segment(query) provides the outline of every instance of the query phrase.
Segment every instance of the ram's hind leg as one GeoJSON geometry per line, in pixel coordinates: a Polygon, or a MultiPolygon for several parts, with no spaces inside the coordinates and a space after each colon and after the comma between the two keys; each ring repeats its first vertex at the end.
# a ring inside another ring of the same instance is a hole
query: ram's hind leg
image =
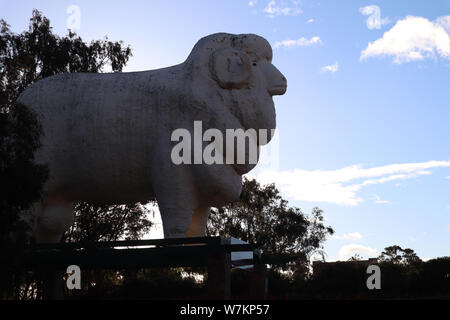
{"type": "MultiPolygon", "coordinates": [[[[56,243],[60,241],[63,234],[69,229],[73,222],[74,213],[73,212],[74,208],[73,204],[62,199],[50,198],[46,198],[39,207],[35,221],[34,233],[37,243],[56,243]]],[[[64,275],[63,271],[50,268],[45,268],[39,272],[39,276],[43,281],[43,289],[44,299],[55,299],[57,300],[64,299],[63,275],[64,275]]]]}
{"type": "MultiPolygon", "coordinates": [[[[177,166],[170,162],[170,158],[162,157],[159,162],[155,162],[152,166],[151,180],[161,216],[165,238],[184,238],[189,228],[194,210],[197,206],[196,195],[196,190],[193,176],[190,167],[182,166],[177,166]]],[[[167,147],[160,147],[163,149],[167,147]]]]}

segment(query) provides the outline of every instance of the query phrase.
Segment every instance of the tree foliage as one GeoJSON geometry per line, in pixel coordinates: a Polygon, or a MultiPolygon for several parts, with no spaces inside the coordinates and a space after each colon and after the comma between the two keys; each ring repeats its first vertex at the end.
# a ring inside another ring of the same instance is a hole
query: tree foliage
{"type": "MultiPolygon", "coordinates": [[[[317,207],[313,209],[311,215],[306,215],[298,208],[290,207],[287,201],[281,197],[279,190],[272,184],[262,186],[255,180],[244,179],[242,193],[239,200],[220,209],[213,209],[208,223],[207,230],[207,235],[221,235],[227,237],[234,237],[256,245],[265,253],[289,256],[293,257],[297,264],[303,265],[307,264],[313,254],[323,254],[322,247],[327,235],[333,234],[333,228],[323,225],[323,211],[317,207]]],[[[286,263],[280,263],[281,269],[288,269],[293,264],[286,263]]]]}
{"type": "Polygon", "coordinates": [[[68,35],[62,37],[53,33],[50,21],[37,10],[33,10],[28,30],[18,34],[12,32],[5,20],[0,20],[0,105],[2,109],[12,105],[20,93],[29,85],[42,78],[57,74],[71,72],[101,72],[109,65],[113,72],[121,71],[131,56],[131,48],[123,45],[121,41],[113,42],[106,39],[93,41],[86,43],[74,33],[69,30],[68,35]]]}
{"type": "Polygon", "coordinates": [[[20,212],[28,209],[36,201],[40,198],[43,183],[46,179],[48,175],[48,168],[44,165],[36,165],[34,162],[34,153],[36,149],[40,147],[40,141],[41,127],[36,119],[36,115],[26,107],[20,104],[15,104],[13,109],[8,113],[0,113],[0,224],[0,236],[2,249],[7,249],[3,247],[8,241],[4,238],[10,236],[12,231],[24,230],[24,226],[19,216],[20,212]]]}
{"type": "Polygon", "coordinates": [[[386,247],[378,258],[380,262],[387,262],[395,264],[411,265],[415,263],[421,262],[421,260],[412,249],[408,248],[404,249],[397,245],[386,247]]]}
{"type": "Polygon", "coordinates": [[[138,240],[150,230],[152,223],[149,218],[150,210],[140,203],[125,205],[115,205],[111,206],[103,205],[94,205],[84,202],[79,202],[75,208],[75,216],[74,223],[69,231],[67,231],[64,238],[66,242],[79,242],[116,241],[123,238],[127,240],[138,240]]]}
{"type": "Polygon", "coordinates": [[[14,285],[21,281],[12,274],[20,271],[18,267],[20,257],[29,241],[29,227],[24,213],[29,210],[32,204],[40,198],[42,187],[48,175],[48,168],[44,165],[38,165],[34,163],[34,152],[40,145],[39,139],[41,132],[41,127],[36,119],[36,115],[22,104],[15,104],[8,114],[0,112],[0,249],[1,253],[0,262],[2,268],[0,276],[0,298],[12,296],[14,285]]]}
{"type": "MultiPolygon", "coordinates": [[[[19,211],[26,209],[39,198],[42,186],[47,176],[47,167],[34,164],[34,153],[40,146],[41,127],[34,113],[25,106],[15,104],[15,100],[26,87],[42,78],[61,73],[72,72],[101,72],[109,65],[112,71],[121,71],[131,55],[131,50],[129,46],[124,46],[122,42],[111,42],[107,38],[86,43],[78,36],[70,30],[66,36],[59,36],[53,33],[50,21],[37,10],[33,10],[28,29],[20,34],[13,33],[6,22],[0,19],[0,107],[1,169],[2,213],[1,219],[10,219],[0,226],[14,228],[13,217],[17,217],[19,211]],[[2,207],[7,204],[15,205],[15,209],[2,207]]],[[[116,212],[120,209],[116,206],[109,208],[104,206],[94,208],[97,213],[102,210],[116,212]]],[[[135,228],[129,233],[136,235],[141,233],[131,221],[125,225],[135,228]]],[[[94,207],[80,203],[78,213],[83,209],[90,211],[94,207]]],[[[123,207],[123,210],[130,209],[133,213],[137,212],[138,205],[123,207]]],[[[146,221],[143,225],[143,230],[149,226],[146,221]]],[[[137,221],[134,214],[129,214],[128,218],[132,217],[137,221]]],[[[116,237],[115,228],[112,233],[111,237],[116,237]]]]}
{"type": "MultiPolygon", "coordinates": [[[[42,129],[33,111],[23,105],[15,103],[16,99],[27,86],[45,77],[68,72],[102,72],[109,66],[113,72],[121,71],[131,55],[131,49],[120,41],[98,40],[87,43],[70,30],[66,36],[59,36],[53,33],[50,21],[38,11],[34,9],[27,31],[18,34],[11,31],[6,21],[0,19],[0,198],[0,246],[3,260],[12,266],[25,245],[29,240],[27,227],[22,218],[25,211],[40,198],[43,185],[48,175],[48,167],[34,163],[34,154],[41,144],[40,139],[42,129]]],[[[148,230],[150,224],[146,215],[147,211],[138,204],[124,207],[95,207],[84,204],[78,204],[78,216],[81,216],[81,210],[88,210],[87,215],[93,212],[113,212],[109,224],[95,223],[88,224],[84,217],[78,225],[82,228],[101,227],[102,229],[91,232],[101,239],[123,237],[136,238],[148,230]],[[105,226],[107,225],[111,227],[109,236],[105,226]],[[121,213],[125,213],[124,217],[117,217],[121,213]]],[[[3,288],[11,288],[12,273],[2,272],[0,279],[0,293],[5,294],[3,288]]],[[[92,234],[87,230],[73,230],[72,239],[79,239],[85,235],[89,240],[92,234]]]]}

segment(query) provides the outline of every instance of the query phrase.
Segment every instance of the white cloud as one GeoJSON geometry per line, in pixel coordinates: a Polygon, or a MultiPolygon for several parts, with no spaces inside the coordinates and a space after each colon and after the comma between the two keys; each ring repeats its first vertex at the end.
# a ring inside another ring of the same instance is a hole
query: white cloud
{"type": "Polygon", "coordinates": [[[311,18],[309,19],[308,19],[306,23],[309,24],[314,22],[316,20],[312,18],[311,18]]]}
{"type": "Polygon", "coordinates": [[[440,17],[434,22],[422,17],[408,16],[404,19],[399,21],[388,31],[381,38],[369,43],[366,49],[361,52],[360,60],[364,60],[371,57],[384,56],[393,56],[395,63],[401,63],[422,60],[439,56],[446,59],[450,59],[450,16],[440,17]]]}
{"type": "Polygon", "coordinates": [[[450,32],[450,15],[448,16],[443,16],[436,19],[436,23],[441,26],[448,32],[450,32]]]}
{"type": "Polygon", "coordinates": [[[389,23],[389,19],[387,18],[381,19],[381,11],[378,5],[370,5],[368,6],[362,7],[359,9],[360,13],[364,15],[369,16],[366,21],[367,28],[370,29],[379,29],[382,28],[380,27],[389,23]]]}
{"type": "Polygon", "coordinates": [[[435,258],[425,257],[421,258],[423,257],[418,257],[424,262],[426,262],[433,259],[435,258]]]}
{"type": "Polygon", "coordinates": [[[379,199],[381,198],[377,195],[375,195],[375,203],[380,204],[389,204],[390,202],[391,201],[385,200],[379,199]]]}
{"type": "Polygon", "coordinates": [[[344,246],[340,248],[339,253],[339,260],[343,261],[347,260],[355,254],[357,253],[361,255],[365,255],[368,257],[373,257],[377,255],[377,250],[376,248],[368,247],[358,244],[350,244],[344,246]]]}
{"type": "Polygon", "coordinates": [[[302,13],[302,11],[299,6],[299,1],[297,0],[292,0],[288,2],[283,0],[279,1],[271,0],[264,9],[264,11],[268,17],[273,18],[274,18],[281,15],[288,16],[296,16],[302,13]]]}
{"type": "Polygon", "coordinates": [[[249,1],[248,4],[248,5],[252,7],[256,5],[257,4],[257,0],[251,0],[253,1],[249,1]]]}
{"type": "Polygon", "coordinates": [[[449,179],[450,179],[450,176],[447,176],[444,178],[449,179]]]}
{"type": "Polygon", "coordinates": [[[282,47],[289,47],[300,46],[298,47],[305,46],[310,46],[317,45],[322,43],[322,42],[320,38],[321,37],[315,36],[313,38],[307,39],[303,37],[296,40],[292,40],[288,39],[288,40],[279,41],[275,42],[274,47],[275,48],[282,47]]]}
{"type": "Polygon", "coordinates": [[[363,236],[358,232],[350,232],[352,233],[348,233],[341,236],[335,235],[331,236],[334,238],[342,240],[358,240],[362,238],[363,236]]]}
{"type": "Polygon", "coordinates": [[[359,165],[354,165],[334,170],[310,170],[296,169],[288,171],[263,170],[260,172],[249,176],[254,177],[263,184],[274,183],[287,198],[299,201],[324,202],[350,206],[356,206],[365,200],[358,194],[365,186],[386,183],[399,180],[405,180],[424,175],[429,175],[432,168],[450,167],[450,160],[446,161],[432,161],[417,163],[391,164],[383,166],[368,168],[363,168],[359,165]]]}
{"type": "Polygon", "coordinates": [[[334,73],[338,71],[339,67],[338,62],[335,63],[335,64],[322,67],[321,71],[324,72],[329,72],[334,73]]]}

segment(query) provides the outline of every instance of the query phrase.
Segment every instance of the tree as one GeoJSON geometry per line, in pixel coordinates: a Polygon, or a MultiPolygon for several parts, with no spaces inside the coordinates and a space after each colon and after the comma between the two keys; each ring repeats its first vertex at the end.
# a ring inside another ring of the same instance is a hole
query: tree
{"type": "MultiPolygon", "coordinates": [[[[63,37],[53,34],[50,21],[37,10],[33,10],[28,30],[18,34],[12,32],[5,20],[0,20],[0,193],[0,247],[2,251],[2,259],[17,272],[15,261],[20,257],[21,250],[29,241],[27,226],[22,219],[23,214],[35,202],[39,200],[43,186],[48,174],[48,168],[44,165],[35,165],[34,160],[34,153],[40,146],[41,127],[34,113],[24,105],[14,103],[16,99],[27,86],[45,77],[66,72],[103,72],[106,66],[110,66],[113,72],[121,71],[131,55],[130,46],[124,46],[122,42],[111,42],[107,38],[86,43],[78,36],[70,31],[63,37]]],[[[109,237],[136,237],[148,230],[149,224],[145,217],[146,210],[141,211],[143,217],[137,218],[139,205],[125,207],[101,208],[104,212],[111,211],[118,213],[128,209],[132,212],[126,216],[127,222],[119,228],[111,228],[109,237]]],[[[0,293],[12,287],[12,272],[6,271],[0,277],[0,293]]],[[[116,226],[124,219],[112,214],[116,221],[110,221],[108,226],[116,226]]],[[[89,210],[94,207],[79,204],[79,208],[89,210]]],[[[107,236],[104,228],[101,232],[95,231],[97,235],[107,236]]],[[[75,234],[80,237],[86,230],[79,230],[75,234]]],[[[89,229],[92,225],[81,223],[80,225],[89,229]]],[[[27,296],[27,290],[18,295],[27,296]]],[[[11,297],[11,291],[4,295],[11,297]]],[[[3,268],[7,265],[2,263],[3,268]]]]}
{"type": "Polygon", "coordinates": [[[79,202],[75,208],[75,217],[74,222],[70,230],[65,233],[64,238],[64,242],[86,242],[109,241],[116,241],[124,238],[127,240],[137,240],[150,230],[152,223],[149,219],[149,215],[150,211],[144,205],[139,203],[124,205],[94,205],[84,202],[79,202]]]}
{"type": "Polygon", "coordinates": [[[357,253],[354,254],[354,255],[350,257],[347,261],[359,261],[363,260],[363,257],[357,253]]]}
{"type": "Polygon", "coordinates": [[[10,219],[2,221],[0,228],[14,228],[14,217],[18,212],[26,209],[39,198],[42,185],[47,176],[47,167],[34,165],[34,153],[40,146],[41,127],[34,113],[25,106],[15,103],[16,98],[28,86],[34,82],[45,77],[64,72],[101,72],[106,65],[110,64],[113,71],[121,71],[131,55],[131,49],[123,46],[122,42],[113,42],[106,40],[97,40],[87,44],[74,33],[70,32],[64,37],[53,34],[49,20],[38,11],[33,9],[28,31],[18,34],[12,33],[6,21],[0,19],[0,139],[1,209],[2,215],[0,219],[10,219]]]}
{"type": "Polygon", "coordinates": [[[67,36],[61,37],[52,33],[50,21],[37,10],[33,10],[28,30],[19,34],[12,33],[6,21],[0,19],[0,143],[1,205],[0,236],[6,233],[6,228],[15,229],[19,212],[28,209],[31,204],[39,199],[42,186],[46,179],[48,174],[46,166],[34,164],[34,153],[40,146],[40,136],[42,129],[33,112],[23,105],[15,104],[15,100],[24,89],[34,82],[48,76],[66,72],[101,72],[109,64],[114,72],[121,71],[131,55],[130,47],[124,47],[122,42],[111,42],[106,39],[94,41],[88,44],[75,34],[69,31],[67,36]]]}
{"type": "Polygon", "coordinates": [[[50,21],[37,10],[33,10],[28,30],[19,34],[12,33],[6,21],[0,19],[0,109],[6,110],[12,105],[20,93],[29,85],[42,78],[61,73],[72,72],[102,72],[108,64],[114,72],[121,71],[132,54],[130,46],[124,47],[122,41],[112,42],[107,39],[92,41],[89,45],[73,32],[69,31],[67,36],[61,37],[52,33],[50,21]]]}
{"type": "Polygon", "coordinates": [[[207,235],[221,235],[227,237],[234,237],[255,245],[267,254],[273,254],[292,258],[293,263],[286,260],[275,267],[281,270],[299,271],[303,274],[306,270],[310,259],[313,254],[319,254],[323,256],[322,245],[328,234],[334,234],[333,228],[323,225],[322,209],[315,207],[310,215],[306,215],[298,208],[288,206],[288,202],[282,198],[278,189],[272,184],[262,186],[255,180],[243,179],[243,190],[239,200],[222,208],[212,210],[207,229],[207,235]]]}
{"type": "Polygon", "coordinates": [[[44,165],[35,165],[34,160],[34,152],[40,145],[39,138],[42,131],[34,113],[21,104],[15,104],[8,114],[0,112],[0,251],[2,252],[0,264],[2,268],[0,276],[0,299],[9,297],[13,294],[14,282],[19,281],[12,274],[18,270],[19,259],[24,250],[29,238],[29,229],[23,213],[30,208],[32,204],[40,198],[42,187],[48,175],[48,168],[44,165]]]}
{"type": "Polygon", "coordinates": [[[9,236],[11,232],[18,229],[22,222],[19,218],[19,212],[29,209],[32,204],[39,199],[43,183],[46,179],[49,171],[45,165],[38,165],[34,164],[34,151],[40,147],[40,140],[41,128],[37,120],[36,115],[23,105],[16,103],[10,113],[0,113],[0,227],[0,239],[4,240],[0,244],[4,248],[5,241],[4,237],[9,236]]]}
{"type": "Polygon", "coordinates": [[[408,248],[403,249],[397,245],[386,247],[379,257],[378,259],[382,262],[392,263],[394,264],[411,265],[416,263],[421,262],[421,260],[412,249],[408,248]]]}

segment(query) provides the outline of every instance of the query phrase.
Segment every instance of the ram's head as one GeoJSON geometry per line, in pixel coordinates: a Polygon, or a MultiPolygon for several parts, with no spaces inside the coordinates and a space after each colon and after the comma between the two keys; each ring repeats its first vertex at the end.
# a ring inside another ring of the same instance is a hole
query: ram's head
{"type": "Polygon", "coordinates": [[[240,35],[236,36],[228,36],[230,42],[229,46],[219,48],[212,52],[209,63],[210,71],[212,76],[223,89],[250,89],[258,84],[254,82],[259,79],[264,81],[264,86],[270,96],[277,95],[281,95],[285,93],[287,86],[286,78],[272,64],[272,50],[269,44],[264,38],[254,35],[240,35]]]}
{"type": "MultiPolygon", "coordinates": [[[[218,93],[239,120],[244,128],[263,129],[275,129],[275,113],[271,96],[285,94],[287,86],[287,80],[283,75],[272,63],[272,49],[269,43],[262,37],[252,34],[237,35],[222,33],[216,33],[203,38],[197,42],[185,63],[193,73],[201,73],[202,77],[194,77],[217,88],[218,93]]],[[[195,87],[204,89],[204,85],[197,85],[195,87]]],[[[207,92],[210,97],[211,92],[207,92]]]]}
{"type": "MultiPolygon", "coordinates": [[[[207,125],[218,129],[224,132],[227,129],[236,129],[240,128],[244,130],[253,129],[257,131],[266,130],[267,139],[255,139],[258,146],[268,143],[272,137],[272,131],[276,126],[276,115],[272,96],[285,94],[287,87],[287,80],[272,63],[272,49],[269,43],[262,37],[252,34],[237,35],[222,33],[218,33],[203,38],[197,42],[184,65],[192,81],[189,89],[198,105],[210,115],[210,119],[207,125]]],[[[237,171],[242,174],[252,169],[255,164],[241,166],[237,171]]]]}

